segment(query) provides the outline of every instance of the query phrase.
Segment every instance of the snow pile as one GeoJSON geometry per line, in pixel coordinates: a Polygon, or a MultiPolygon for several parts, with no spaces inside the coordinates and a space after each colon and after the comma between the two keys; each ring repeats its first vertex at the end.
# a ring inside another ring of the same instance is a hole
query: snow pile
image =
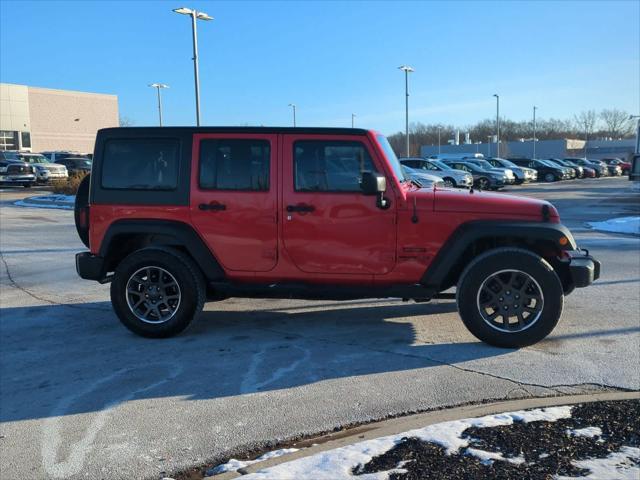
{"type": "MultiPolygon", "coordinates": [[[[583,479],[590,479],[605,480],[609,479],[626,480],[637,480],[640,476],[640,449],[633,447],[623,446],[620,451],[612,453],[605,458],[574,461],[571,463],[576,467],[589,470],[591,472],[586,476],[579,478],[583,479]]],[[[566,477],[556,476],[554,480],[567,480],[574,477],[566,477]]]]}
{"type": "Polygon", "coordinates": [[[209,476],[231,471],[236,471],[242,468],[244,468],[252,464],[274,458],[298,451],[300,449],[294,448],[286,448],[268,452],[259,457],[254,460],[244,460],[230,459],[227,463],[219,465],[211,469],[206,472],[207,476],[209,476]]]}
{"type": "MultiPolygon", "coordinates": [[[[467,429],[473,427],[483,428],[510,425],[516,422],[551,421],[571,417],[571,406],[562,406],[506,413],[440,423],[398,434],[370,440],[324,452],[260,470],[255,473],[243,476],[243,480],[280,480],[308,478],[311,473],[315,480],[324,480],[355,479],[351,473],[353,468],[360,464],[367,464],[373,457],[383,454],[407,437],[414,437],[424,441],[433,442],[445,448],[448,454],[456,453],[461,449],[466,449],[465,453],[479,457],[483,461],[509,460],[514,463],[522,462],[521,458],[505,459],[501,455],[469,448],[469,439],[462,438],[462,433],[467,429]]],[[[374,474],[357,475],[358,480],[387,479],[389,472],[378,472],[374,474]]]]}
{"type": "Polygon", "coordinates": [[[640,216],[632,216],[630,217],[624,217],[612,219],[600,222],[589,222],[588,225],[594,229],[607,232],[633,234],[640,235],[640,216]]]}

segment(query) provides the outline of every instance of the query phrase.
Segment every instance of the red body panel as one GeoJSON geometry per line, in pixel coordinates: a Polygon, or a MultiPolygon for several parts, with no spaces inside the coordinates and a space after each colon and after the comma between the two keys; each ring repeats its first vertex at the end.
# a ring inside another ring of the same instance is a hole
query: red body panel
{"type": "MultiPolygon", "coordinates": [[[[418,282],[442,246],[462,223],[480,219],[495,220],[542,221],[541,207],[547,202],[507,195],[444,189],[418,189],[410,184],[400,184],[377,141],[375,131],[366,136],[298,134],[194,134],[193,141],[190,206],[92,205],[90,213],[90,252],[98,254],[103,236],[112,222],[123,219],[153,219],[172,220],[191,225],[221,265],[229,280],[241,282],[299,282],[337,284],[412,284],[418,282]],[[294,190],[293,142],[303,140],[346,140],[363,142],[378,171],[387,177],[386,197],[392,202],[390,208],[384,211],[376,206],[376,197],[356,193],[298,192],[294,190]],[[200,141],[212,138],[246,138],[267,140],[271,143],[270,186],[268,191],[203,190],[199,185],[199,161],[200,141]],[[316,209],[311,212],[287,212],[287,205],[311,205],[316,209]],[[225,204],[225,210],[201,210],[200,204],[225,204]]],[[[557,211],[550,205],[550,222],[559,223],[557,211]]]]}

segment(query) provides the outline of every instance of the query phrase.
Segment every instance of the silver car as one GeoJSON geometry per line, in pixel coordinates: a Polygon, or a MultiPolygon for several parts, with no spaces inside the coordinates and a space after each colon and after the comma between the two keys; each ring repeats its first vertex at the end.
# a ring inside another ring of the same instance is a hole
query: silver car
{"type": "Polygon", "coordinates": [[[445,185],[449,187],[453,187],[470,188],[473,184],[473,177],[468,172],[454,169],[439,160],[431,159],[426,159],[419,157],[406,157],[399,159],[401,164],[421,172],[427,173],[441,177],[445,185]]]}
{"type": "Polygon", "coordinates": [[[516,178],[513,172],[510,168],[501,167],[497,167],[493,165],[485,159],[477,158],[468,158],[464,160],[473,163],[483,169],[488,171],[492,171],[504,174],[507,180],[506,181],[507,184],[512,184],[516,183],[516,178]]]}
{"type": "Polygon", "coordinates": [[[67,168],[63,165],[49,162],[47,158],[41,154],[28,153],[24,152],[20,152],[17,156],[17,159],[30,164],[36,169],[39,183],[45,183],[52,180],[65,180],[69,177],[67,168]]]}
{"type": "Polygon", "coordinates": [[[528,182],[533,182],[537,180],[537,171],[533,169],[525,167],[519,166],[508,160],[501,158],[493,157],[491,158],[486,158],[487,161],[495,167],[499,167],[506,168],[512,170],[516,180],[515,183],[520,184],[528,182]]]}
{"type": "Polygon", "coordinates": [[[418,184],[423,188],[430,188],[434,186],[441,187],[445,187],[445,183],[441,177],[402,165],[403,173],[412,181],[418,184]]]}

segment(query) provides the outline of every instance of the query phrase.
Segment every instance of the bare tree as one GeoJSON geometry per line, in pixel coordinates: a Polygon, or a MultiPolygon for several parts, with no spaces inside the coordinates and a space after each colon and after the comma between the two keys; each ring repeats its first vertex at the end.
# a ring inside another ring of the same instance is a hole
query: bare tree
{"type": "Polygon", "coordinates": [[[618,138],[629,135],[632,130],[632,125],[630,121],[630,117],[628,113],[624,111],[616,109],[605,109],[600,112],[600,119],[604,122],[606,135],[613,138],[618,138]]]}
{"type": "Polygon", "coordinates": [[[120,116],[119,119],[119,126],[122,127],[129,127],[135,125],[135,123],[130,117],[124,116],[120,116]]]}
{"type": "Polygon", "coordinates": [[[588,110],[574,116],[574,120],[576,124],[576,128],[579,132],[584,133],[586,139],[588,139],[594,131],[597,119],[597,115],[595,110],[588,110]]]}

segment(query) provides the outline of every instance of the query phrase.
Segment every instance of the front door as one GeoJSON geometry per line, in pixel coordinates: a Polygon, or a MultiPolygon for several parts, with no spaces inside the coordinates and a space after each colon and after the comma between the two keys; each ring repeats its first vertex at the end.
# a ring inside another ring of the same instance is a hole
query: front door
{"type": "Polygon", "coordinates": [[[338,137],[319,135],[284,135],[282,145],[283,200],[280,208],[283,221],[283,243],[287,253],[299,270],[310,273],[335,274],[385,274],[392,270],[395,264],[396,227],[395,222],[395,202],[391,201],[391,207],[385,210],[378,208],[375,196],[363,195],[360,188],[360,179],[363,171],[384,172],[365,136],[338,137]]]}
{"type": "Polygon", "coordinates": [[[275,267],[277,260],[278,233],[277,228],[277,135],[248,134],[196,134],[194,138],[191,189],[191,217],[194,225],[224,269],[242,271],[268,271],[275,267]]]}

